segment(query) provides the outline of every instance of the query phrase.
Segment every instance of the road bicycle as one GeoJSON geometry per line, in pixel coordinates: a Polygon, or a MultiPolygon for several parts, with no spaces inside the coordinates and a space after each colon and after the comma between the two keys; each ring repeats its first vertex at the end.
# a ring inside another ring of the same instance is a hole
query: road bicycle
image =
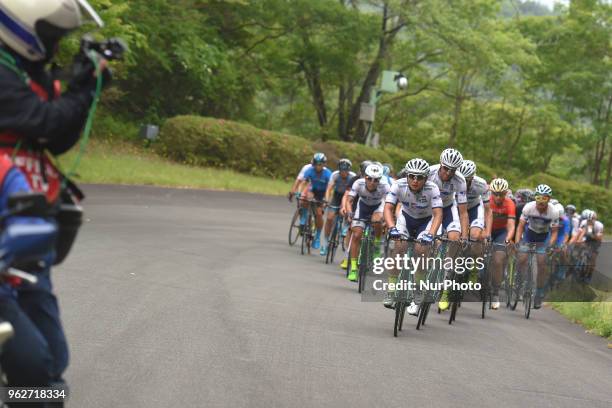
{"type": "Polygon", "coordinates": [[[521,298],[524,306],[524,314],[526,319],[529,319],[535,295],[534,282],[537,275],[537,262],[536,257],[538,253],[538,247],[542,245],[541,243],[523,243],[518,246],[517,251],[519,253],[527,253],[528,255],[526,271],[523,272],[519,270],[519,258],[517,255],[515,262],[515,277],[513,287],[513,301],[511,309],[515,310],[521,298]]]}
{"type": "MultiPolygon", "coordinates": [[[[358,293],[362,293],[365,287],[365,282],[368,272],[372,270],[374,257],[376,252],[375,247],[375,234],[373,225],[382,224],[383,221],[372,221],[369,219],[353,219],[353,221],[359,221],[365,224],[362,235],[357,261],[358,269],[358,293]]],[[[348,253],[347,260],[348,258],[346,273],[348,277],[351,266],[351,247],[353,235],[351,237],[351,243],[349,243],[348,253]]]]}
{"type": "Polygon", "coordinates": [[[328,206],[329,210],[333,210],[337,212],[336,213],[332,230],[329,238],[327,244],[326,264],[333,263],[334,259],[337,249],[340,245],[344,246],[345,232],[344,228],[345,220],[343,216],[339,214],[339,206],[328,206]]]}

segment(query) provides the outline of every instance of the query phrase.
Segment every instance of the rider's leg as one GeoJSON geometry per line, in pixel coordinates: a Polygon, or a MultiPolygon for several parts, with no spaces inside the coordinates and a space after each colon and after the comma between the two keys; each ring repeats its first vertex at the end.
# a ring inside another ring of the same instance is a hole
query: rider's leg
{"type": "Polygon", "coordinates": [[[356,281],[357,277],[359,249],[361,244],[361,240],[363,231],[363,223],[354,221],[352,225],[356,225],[352,229],[352,239],[350,251],[351,257],[351,261],[350,270],[349,274],[348,279],[352,281],[356,281]]]}

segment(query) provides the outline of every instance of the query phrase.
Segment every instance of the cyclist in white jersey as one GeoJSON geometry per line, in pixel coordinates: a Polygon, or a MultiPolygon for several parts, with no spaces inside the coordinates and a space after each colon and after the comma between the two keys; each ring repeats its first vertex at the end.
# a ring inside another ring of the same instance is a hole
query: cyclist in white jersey
{"type": "MultiPolygon", "coordinates": [[[[537,289],[534,304],[534,309],[539,309],[544,295],[544,289],[545,285],[548,281],[548,272],[546,258],[547,240],[550,246],[554,246],[557,241],[559,218],[559,210],[550,202],[552,194],[552,190],[548,185],[540,184],[535,191],[535,201],[530,202],[525,205],[522,212],[515,236],[515,242],[520,244],[533,243],[537,243],[537,289]],[[550,240],[548,240],[549,231],[550,233],[550,240]]],[[[518,270],[522,277],[526,276],[527,263],[529,254],[525,252],[520,252],[517,254],[518,270]]]]}
{"type": "MultiPolygon", "coordinates": [[[[424,245],[431,243],[442,222],[442,202],[438,186],[434,183],[427,180],[430,166],[424,159],[416,158],[407,162],[403,173],[407,176],[396,181],[387,195],[385,201],[384,217],[389,230],[389,239],[398,239],[402,237],[417,239],[421,241],[415,244],[415,251],[414,256],[419,256],[424,253],[426,249],[424,245]],[[396,209],[399,205],[401,212],[396,221],[396,209]]],[[[397,241],[391,250],[390,257],[395,258],[397,254],[402,255],[406,253],[408,246],[408,241],[397,241]]],[[[394,308],[394,291],[387,291],[383,305],[388,308],[394,308]]],[[[396,283],[399,272],[395,267],[389,271],[389,283],[396,283]]],[[[418,308],[414,302],[407,308],[408,314],[418,314],[418,308]]]]}
{"type": "MultiPolygon", "coordinates": [[[[371,219],[372,222],[382,221],[384,205],[384,199],[391,188],[383,177],[383,169],[381,165],[375,164],[370,164],[365,170],[365,177],[355,181],[349,193],[345,208],[345,212],[349,215],[349,219],[352,219],[351,229],[352,233],[351,246],[351,266],[348,279],[352,281],[357,281],[357,260],[363,231],[365,227],[363,220],[371,219]],[[354,217],[351,216],[353,201],[358,198],[358,202],[354,217]]],[[[373,224],[375,236],[375,247],[378,252],[380,250],[381,236],[383,227],[381,223],[373,224]]]]}
{"type": "MultiPolygon", "coordinates": [[[[467,210],[467,188],[465,179],[461,173],[457,171],[463,162],[463,158],[460,152],[454,149],[450,148],[443,151],[440,157],[440,164],[430,167],[428,180],[432,182],[438,186],[443,204],[443,215],[442,224],[438,232],[441,235],[445,230],[450,241],[467,240],[469,231],[469,220],[467,210]]],[[[441,310],[445,310],[449,308],[448,296],[448,292],[444,291],[438,305],[441,310]]],[[[459,245],[453,245],[449,247],[448,258],[454,258],[457,254],[459,249],[459,245]]]]}
{"type": "Polygon", "coordinates": [[[595,265],[600,246],[604,235],[604,224],[597,220],[597,214],[593,210],[588,210],[583,221],[581,221],[577,234],[572,238],[572,242],[587,245],[589,252],[589,260],[585,274],[586,283],[590,282],[595,265]]]}
{"type": "Polygon", "coordinates": [[[333,172],[327,188],[325,199],[329,204],[327,214],[325,225],[324,242],[319,253],[323,256],[326,256],[327,248],[327,242],[333,226],[336,214],[342,203],[342,199],[346,191],[350,189],[349,182],[357,175],[351,171],[352,164],[350,160],[346,159],[340,159],[338,163],[338,170],[333,172]]]}
{"type": "Polygon", "coordinates": [[[470,226],[470,239],[473,241],[481,240],[491,236],[492,214],[489,204],[490,198],[489,186],[485,180],[475,174],[477,169],[476,164],[470,160],[464,160],[459,170],[466,180],[467,188],[467,209],[470,226]]]}

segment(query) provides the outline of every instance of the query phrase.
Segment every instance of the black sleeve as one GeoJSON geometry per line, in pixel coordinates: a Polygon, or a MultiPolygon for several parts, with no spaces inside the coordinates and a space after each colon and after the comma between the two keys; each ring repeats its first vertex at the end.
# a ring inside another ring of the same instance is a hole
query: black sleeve
{"type": "Polygon", "coordinates": [[[0,65],[0,131],[13,131],[24,136],[28,141],[46,148],[53,154],[60,154],[65,152],[78,142],[81,131],[86,121],[88,110],[92,100],[92,90],[87,88],[69,90],[53,101],[42,101],[17,74],[0,65]]]}

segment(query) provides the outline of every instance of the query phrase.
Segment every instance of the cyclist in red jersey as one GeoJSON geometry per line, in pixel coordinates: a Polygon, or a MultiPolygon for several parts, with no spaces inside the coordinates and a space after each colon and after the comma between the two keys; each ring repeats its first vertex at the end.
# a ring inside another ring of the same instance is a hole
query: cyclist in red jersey
{"type": "MultiPolygon", "coordinates": [[[[505,179],[497,178],[491,181],[490,188],[492,198],[490,205],[493,217],[491,236],[492,242],[500,244],[507,244],[513,242],[516,222],[516,208],[514,203],[507,195],[509,188],[508,183],[505,179]]],[[[493,288],[491,308],[495,310],[499,308],[499,289],[502,277],[502,273],[507,257],[506,250],[498,250],[493,252],[492,262],[493,280],[493,288]]]]}

